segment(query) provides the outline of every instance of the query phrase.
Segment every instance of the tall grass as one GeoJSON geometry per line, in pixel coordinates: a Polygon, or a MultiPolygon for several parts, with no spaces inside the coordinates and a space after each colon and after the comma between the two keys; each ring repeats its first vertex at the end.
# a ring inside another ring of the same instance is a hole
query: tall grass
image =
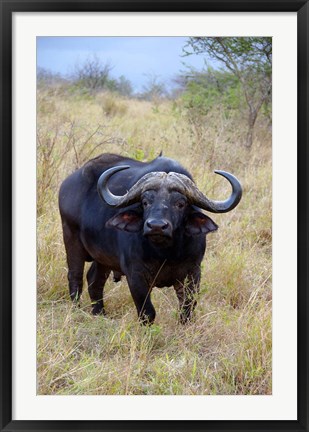
{"type": "Polygon", "coordinates": [[[239,144],[247,127],[237,114],[228,117],[218,109],[205,118],[192,120],[177,102],[163,102],[154,106],[150,102],[124,99],[107,94],[88,97],[40,89],[38,95],[38,224],[38,279],[37,284],[38,296],[37,349],[38,371],[38,393],[42,394],[197,395],[270,394],[272,390],[271,375],[271,264],[271,135],[261,118],[257,128],[253,147],[250,151],[239,144]],[[85,285],[80,309],[73,307],[69,299],[67,283],[67,267],[57,202],[57,193],[62,180],[85,161],[103,152],[114,152],[144,160],[155,158],[161,150],[165,155],[176,159],[191,171],[200,189],[215,199],[224,199],[229,193],[225,181],[213,173],[214,168],[230,171],[240,179],[244,189],[243,198],[238,207],[228,214],[211,216],[219,225],[218,232],[208,236],[207,250],[202,266],[202,279],[195,318],[190,324],[183,326],[177,320],[177,301],[173,288],[153,289],[153,300],[157,313],[155,324],[147,329],[139,325],[135,308],[125,280],[115,284],[110,278],[106,285],[106,317],[92,317],[90,301],[85,285]]]}

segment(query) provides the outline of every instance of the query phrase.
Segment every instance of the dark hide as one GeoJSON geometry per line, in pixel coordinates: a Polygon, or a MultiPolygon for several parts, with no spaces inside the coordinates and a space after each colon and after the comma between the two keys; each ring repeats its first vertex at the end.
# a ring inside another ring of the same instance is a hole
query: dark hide
{"type": "Polygon", "coordinates": [[[71,175],[62,183],[59,195],[59,204],[62,221],[64,241],[67,255],[69,288],[72,300],[78,300],[82,292],[84,265],[86,261],[93,261],[87,274],[88,288],[93,307],[93,314],[104,313],[103,294],[103,287],[111,271],[114,271],[114,280],[119,281],[121,276],[125,274],[140,320],[145,323],[151,323],[155,318],[155,310],[151,302],[151,291],[153,287],[174,286],[180,305],[180,318],[183,323],[190,318],[195,305],[200,282],[200,265],[206,248],[206,233],[217,230],[217,225],[197,208],[188,203],[186,197],[177,192],[168,192],[163,189],[155,191],[146,191],[139,202],[127,207],[119,209],[110,206],[101,200],[97,191],[97,183],[102,172],[114,166],[129,165],[130,169],[123,170],[113,175],[108,183],[109,190],[116,195],[123,195],[142,177],[147,173],[155,171],[182,173],[192,179],[191,175],[176,161],[163,157],[159,157],[149,163],[145,163],[111,154],[103,154],[87,163],[71,175]]]}

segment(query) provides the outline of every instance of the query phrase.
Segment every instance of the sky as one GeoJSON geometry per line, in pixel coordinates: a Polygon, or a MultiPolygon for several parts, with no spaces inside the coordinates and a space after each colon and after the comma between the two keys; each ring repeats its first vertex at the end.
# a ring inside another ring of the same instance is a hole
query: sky
{"type": "Polygon", "coordinates": [[[119,78],[122,74],[131,81],[135,92],[142,91],[150,76],[157,77],[159,81],[163,81],[170,89],[173,85],[173,78],[182,71],[187,70],[185,65],[201,70],[205,64],[204,56],[191,55],[184,58],[182,50],[186,43],[187,38],[183,37],[37,37],[37,66],[65,76],[72,75],[77,64],[82,64],[88,59],[96,56],[103,64],[107,63],[113,67],[110,74],[112,78],[119,78]]]}

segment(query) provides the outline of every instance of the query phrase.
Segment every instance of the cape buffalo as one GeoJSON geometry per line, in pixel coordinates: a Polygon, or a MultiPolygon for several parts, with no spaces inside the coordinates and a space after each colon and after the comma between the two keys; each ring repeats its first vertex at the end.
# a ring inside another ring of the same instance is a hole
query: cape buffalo
{"type": "Polygon", "coordinates": [[[232,174],[222,171],[214,171],[226,178],[233,188],[229,198],[224,201],[214,201],[206,197],[196,186],[189,172],[175,160],[160,156],[150,162],[146,163],[113,154],[103,154],[91,160],[68,177],[61,185],[59,196],[59,204],[62,222],[64,242],[67,256],[69,288],[72,300],[78,300],[82,292],[84,265],[87,260],[93,262],[87,274],[88,289],[92,304],[92,314],[104,313],[103,294],[103,287],[112,270],[116,281],[125,274],[140,320],[144,323],[152,323],[155,318],[155,310],[151,300],[152,287],[174,286],[180,305],[180,319],[183,324],[189,320],[196,304],[196,293],[199,289],[201,272],[200,265],[206,248],[206,235],[218,228],[215,222],[202,212],[201,209],[215,213],[225,213],[236,207],[241,198],[242,191],[240,183],[232,174]]]}

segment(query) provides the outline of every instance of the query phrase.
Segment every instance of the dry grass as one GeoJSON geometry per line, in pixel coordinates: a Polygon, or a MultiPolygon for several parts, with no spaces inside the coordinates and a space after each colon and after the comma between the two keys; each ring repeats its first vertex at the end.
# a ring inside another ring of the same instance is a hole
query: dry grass
{"type": "Polygon", "coordinates": [[[227,118],[219,110],[205,119],[191,122],[175,103],[165,102],[154,106],[149,102],[122,99],[105,94],[87,98],[43,90],[38,93],[38,319],[37,327],[38,394],[98,394],[141,395],[268,394],[272,393],[271,372],[271,216],[271,134],[261,121],[257,126],[254,146],[250,152],[239,145],[246,128],[237,116],[227,118]],[[89,158],[104,152],[114,152],[148,161],[161,151],[167,156],[176,158],[191,171],[200,188],[212,197],[222,200],[228,193],[224,180],[213,174],[213,169],[229,170],[240,178],[244,188],[243,200],[232,213],[212,216],[220,228],[218,233],[208,236],[208,244],[203,266],[201,290],[194,321],[184,327],[177,322],[177,300],[172,288],[154,289],[153,300],[157,313],[156,322],[151,328],[143,328],[138,324],[135,308],[125,281],[116,284],[109,280],[106,289],[106,317],[93,317],[90,313],[90,301],[85,288],[80,309],[72,307],[68,295],[66,261],[57,202],[57,193],[61,181],[78,166],[89,158]]]}

